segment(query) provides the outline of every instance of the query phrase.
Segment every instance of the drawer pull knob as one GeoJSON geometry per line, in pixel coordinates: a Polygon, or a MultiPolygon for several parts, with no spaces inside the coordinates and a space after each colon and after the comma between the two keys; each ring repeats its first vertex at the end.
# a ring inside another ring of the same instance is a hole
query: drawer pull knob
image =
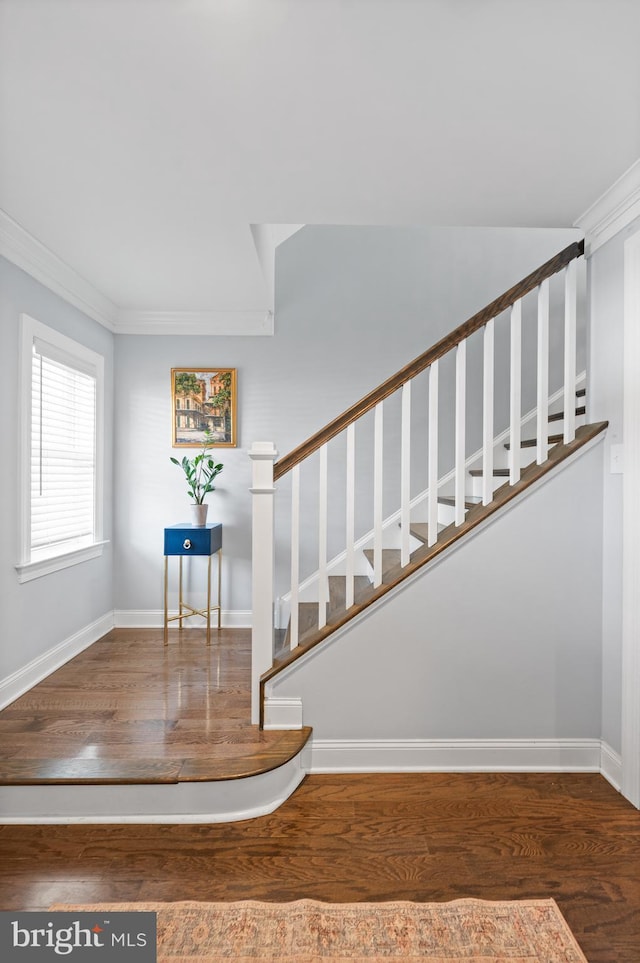
{"type": "Polygon", "coordinates": [[[191,542],[189,538],[185,539],[183,543],[183,548],[188,551],[191,547],[191,542]]]}

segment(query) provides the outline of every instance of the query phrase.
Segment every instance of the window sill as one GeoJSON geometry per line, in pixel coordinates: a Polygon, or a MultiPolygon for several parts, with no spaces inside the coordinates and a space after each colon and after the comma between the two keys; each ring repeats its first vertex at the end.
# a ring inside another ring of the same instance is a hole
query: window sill
{"type": "Polygon", "coordinates": [[[108,544],[108,540],[102,540],[80,549],[56,556],[32,562],[22,563],[15,566],[18,576],[18,582],[24,583],[97,557],[102,556],[104,546],[108,544]]]}

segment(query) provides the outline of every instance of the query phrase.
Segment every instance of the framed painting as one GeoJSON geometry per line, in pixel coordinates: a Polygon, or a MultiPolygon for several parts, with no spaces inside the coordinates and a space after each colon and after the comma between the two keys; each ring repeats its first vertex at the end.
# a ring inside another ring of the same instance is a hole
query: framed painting
{"type": "Polygon", "coordinates": [[[172,397],[172,439],[174,448],[193,448],[202,446],[206,431],[211,433],[215,447],[237,447],[237,395],[236,368],[172,368],[171,373],[172,397]]]}

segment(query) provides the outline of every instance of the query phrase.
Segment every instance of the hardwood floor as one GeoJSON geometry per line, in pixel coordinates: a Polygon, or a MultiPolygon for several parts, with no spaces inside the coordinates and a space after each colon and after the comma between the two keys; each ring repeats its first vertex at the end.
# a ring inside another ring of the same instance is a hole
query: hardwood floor
{"type": "Polygon", "coordinates": [[[0,828],[0,909],[44,909],[56,902],[211,900],[257,899],[284,901],[307,897],[330,901],[447,900],[470,896],[488,899],[554,897],[591,963],[637,963],[640,958],[640,814],[598,775],[483,774],[311,775],[277,812],[251,821],[203,826],[7,826],[0,828]]]}
{"type": "MultiPolygon", "coordinates": [[[[415,774],[310,775],[279,811],[254,820],[216,825],[0,825],[0,909],[38,910],[57,902],[92,902],[260,899],[282,901],[307,897],[330,901],[447,900],[468,896],[489,899],[554,897],[591,963],[637,963],[640,958],[640,814],[597,774],[415,774]]],[[[38,744],[65,758],[65,745],[82,745],[98,755],[109,746],[123,759],[139,754],[146,758],[166,744],[169,758],[181,758],[167,733],[182,730],[193,757],[207,749],[206,731],[229,748],[245,737],[247,698],[241,670],[231,665],[247,658],[247,633],[226,636],[233,653],[201,651],[195,632],[181,648],[171,645],[166,656],[176,688],[161,712],[154,686],[156,648],[149,634],[120,630],[116,632],[111,684],[86,692],[64,685],[66,703],[54,722],[52,679],[0,714],[1,743],[9,759],[20,760],[38,744]],[[219,668],[219,688],[227,693],[229,717],[223,719],[216,693],[202,694],[202,678],[215,682],[219,668]],[[174,720],[178,709],[181,722],[159,732],[157,722],[174,720]],[[124,668],[127,645],[132,659],[129,676],[124,668]],[[132,731],[140,740],[137,749],[128,747],[132,731]],[[29,750],[26,731],[36,739],[29,750]]],[[[106,643],[97,643],[75,662],[76,682],[89,675],[106,643]]]]}

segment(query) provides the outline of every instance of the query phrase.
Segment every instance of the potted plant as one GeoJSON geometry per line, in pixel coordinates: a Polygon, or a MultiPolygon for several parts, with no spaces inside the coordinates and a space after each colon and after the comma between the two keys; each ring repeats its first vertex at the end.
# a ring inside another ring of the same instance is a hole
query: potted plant
{"type": "Polygon", "coordinates": [[[203,435],[202,449],[194,458],[190,459],[184,456],[180,462],[174,456],[169,459],[183,469],[187,481],[189,494],[193,501],[192,509],[194,525],[201,527],[205,525],[208,505],[204,503],[204,499],[207,494],[215,490],[214,481],[217,476],[223,469],[223,465],[214,461],[209,452],[215,443],[211,433],[208,429],[203,435]]]}

